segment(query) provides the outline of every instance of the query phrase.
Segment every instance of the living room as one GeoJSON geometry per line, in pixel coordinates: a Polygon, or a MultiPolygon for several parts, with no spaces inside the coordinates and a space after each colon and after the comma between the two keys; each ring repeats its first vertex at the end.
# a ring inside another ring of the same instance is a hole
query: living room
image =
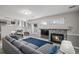
{"type": "Polygon", "coordinates": [[[79,37],[79,27],[78,29],[79,23],[78,24],[79,20],[79,6],[77,5],[49,5],[51,6],[47,5],[23,5],[25,6],[21,5],[17,5],[15,6],[9,5],[11,6],[5,5],[4,6],[0,6],[1,9],[0,12],[1,17],[0,15],[1,28],[0,26],[1,30],[1,38],[2,42],[1,51],[3,53],[14,54],[18,54],[16,53],[21,54],[21,53],[28,54],[59,54],[61,52],[63,54],[79,54],[79,44],[78,46],[79,40],[78,41],[79,37]],[[13,45],[10,46],[10,43],[14,44],[16,46],[17,44],[14,39],[15,39],[17,38],[13,37],[14,36],[16,35],[18,36],[17,40],[22,41],[22,43],[18,43],[20,46],[16,47],[17,48],[12,47],[13,45]],[[60,49],[60,50],[64,50],[63,51],[50,53],[50,51],[48,50],[51,50],[53,45],[57,45],[53,47],[54,50],[59,49],[60,46],[60,49]],[[8,39],[9,38],[5,36],[11,36],[13,38],[15,38],[9,43],[7,43],[8,39]],[[27,48],[23,48],[26,47],[24,44],[28,44],[28,47],[35,48],[31,50],[27,48]],[[20,49],[16,49],[19,48],[23,51],[22,52],[17,50],[19,50],[20,49]],[[66,50],[67,48],[68,47],[70,47],[69,50],[66,50]],[[25,50],[30,50],[30,51],[29,52],[25,50]],[[64,43],[67,43],[65,44],[63,44],[63,43],[64,40],[64,43]],[[21,45],[19,44],[22,44],[23,42],[23,45],[21,45]],[[28,43],[24,42],[27,41],[28,43]],[[61,49],[61,48],[63,48],[65,49],[61,49]],[[64,45],[64,47],[62,46],[64,45]],[[66,47],[66,45],[68,46],[66,47]],[[48,49],[49,47],[50,49],[48,49]],[[9,10],[10,9],[12,10],[9,10]],[[46,46],[43,46],[44,45],[46,46]]]}

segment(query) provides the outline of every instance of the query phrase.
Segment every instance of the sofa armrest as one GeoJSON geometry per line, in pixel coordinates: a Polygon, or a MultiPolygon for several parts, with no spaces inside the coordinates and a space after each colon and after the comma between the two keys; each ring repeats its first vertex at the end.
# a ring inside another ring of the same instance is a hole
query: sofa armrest
{"type": "Polygon", "coordinates": [[[4,39],[2,39],[2,47],[5,53],[12,54],[22,54],[22,53],[18,48],[11,44],[8,40],[4,39]]]}

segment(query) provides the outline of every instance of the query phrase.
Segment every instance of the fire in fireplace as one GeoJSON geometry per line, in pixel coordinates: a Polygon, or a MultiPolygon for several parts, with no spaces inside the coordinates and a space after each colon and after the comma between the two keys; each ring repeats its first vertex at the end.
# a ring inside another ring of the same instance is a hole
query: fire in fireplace
{"type": "Polygon", "coordinates": [[[61,41],[64,40],[64,36],[65,35],[61,34],[52,33],[51,36],[51,42],[60,43],[61,45],[61,41]]]}

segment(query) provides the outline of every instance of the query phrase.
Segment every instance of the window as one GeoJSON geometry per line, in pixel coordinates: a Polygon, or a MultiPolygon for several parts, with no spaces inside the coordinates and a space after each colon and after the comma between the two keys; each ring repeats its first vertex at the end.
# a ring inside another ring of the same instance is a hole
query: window
{"type": "Polygon", "coordinates": [[[49,22],[47,23],[52,24],[64,24],[64,18],[61,18],[57,19],[49,20],[49,22]]]}
{"type": "Polygon", "coordinates": [[[24,27],[26,27],[26,22],[24,22],[24,27]]]}
{"type": "Polygon", "coordinates": [[[15,24],[15,21],[11,21],[11,24],[15,24]]]}
{"type": "Polygon", "coordinates": [[[34,24],[34,27],[37,27],[37,24],[34,24]]]}

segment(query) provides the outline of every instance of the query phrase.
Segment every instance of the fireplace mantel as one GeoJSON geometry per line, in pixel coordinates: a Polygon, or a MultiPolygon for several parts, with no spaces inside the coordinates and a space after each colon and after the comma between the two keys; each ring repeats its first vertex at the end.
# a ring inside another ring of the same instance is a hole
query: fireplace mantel
{"type": "Polygon", "coordinates": [[[42,29],[49,29],[47,30],[57,29],[68,30],[70,30],[69,26],[57,25],[53,25],[55,26],[43,26],[39,28],[42,29]]]}

